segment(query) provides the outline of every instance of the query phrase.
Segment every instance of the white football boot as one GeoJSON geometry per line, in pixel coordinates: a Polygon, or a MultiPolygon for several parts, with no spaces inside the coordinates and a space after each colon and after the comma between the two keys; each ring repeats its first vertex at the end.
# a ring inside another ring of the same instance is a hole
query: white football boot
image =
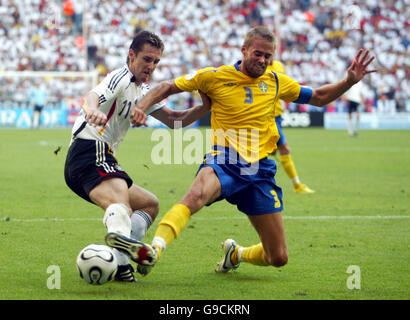
{"type": "Polygon", "coordinates": [[[108,246],[112,247],[124,252],[135,262],[143,265],[152,266],[156,263],[157,259],[157,254],[155,250],[151,246],[140,241],[134,240],[118,233],[113,232],[109,232],[105,237],[105,241],[108,246]]]}
{"type": "Polygon", "coordinates": [[[221,244],[224,252],[224,257],[221,261],[217,263],[218,266],[215,271],[218,272],[225,273],[229,271],[229,270],[233,270],[239,267],[239,263],[235,265],[231,260],[231,256],[236,249],[239,245],[238,244],[235,240],[231,239],[227,239],[221,244]]]}

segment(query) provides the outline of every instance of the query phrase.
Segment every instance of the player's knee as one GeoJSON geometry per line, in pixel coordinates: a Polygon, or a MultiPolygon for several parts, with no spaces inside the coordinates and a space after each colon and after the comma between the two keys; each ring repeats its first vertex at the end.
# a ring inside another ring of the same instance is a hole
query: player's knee
{"type": "Polygon", "coordinates": [[[286,155],[290,154],[290,150],[291,152],[289,145],[286,143],[283,144],[278,147],[280,155],[286,155]]]}
{"type": "Polygon", "coordinates": [[[183,197],[182,202],[183,203],[191,210],[191,214],[197,211],[205,205],[204,200],[204,198],[202,190],[198,188],[191,188],[185,196],[183,197]]]}
{"type": "Polygon", "coordinates": [[[158,214],[159,210],[159,202],[158,198],[154,195],[152,195],[148,206],[143,210],[145,211],[151,216],[152,220],[154,220],[158,214]]]}
{"type": "Polygon", "coordinates": [[[288,260],[288,256],[286,252],[279,254],[274,254],[267,257],[267,262],[271,265],[275,267],[281,267],[287,264],[288,260]]]}
{"type": "Polygon", "coordinates": [[[193,204],[197,204],[201,202],[202,198],[202,191],[198,188],[191,188],[187,194],[186,198],[193,204]]]}
{"type": "Polygon", "coordinates": [[[159,200],[155,197],[152,207],[151,215],[154,219],[156,217],[159,211],[159,200]]]}
{"type": "Polygon", "coordinates": [[[272,265],[276,267],[281,267],[287,264],[288,260],[288,258],[287,254],[285,254],[274,258],[272,262],[272,265]]]}

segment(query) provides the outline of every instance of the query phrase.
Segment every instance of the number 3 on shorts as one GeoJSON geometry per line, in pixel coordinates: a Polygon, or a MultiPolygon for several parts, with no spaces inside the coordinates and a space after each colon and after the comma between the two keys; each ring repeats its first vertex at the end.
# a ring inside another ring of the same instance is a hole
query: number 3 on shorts
{"type": "Polygon", "coordinates": [[[270,192],[273,196],[275,203],[275,208],[279,208],[281,205],[281,204],[278,198],[277,194],[275,190],[271,190],[270,192]]]}

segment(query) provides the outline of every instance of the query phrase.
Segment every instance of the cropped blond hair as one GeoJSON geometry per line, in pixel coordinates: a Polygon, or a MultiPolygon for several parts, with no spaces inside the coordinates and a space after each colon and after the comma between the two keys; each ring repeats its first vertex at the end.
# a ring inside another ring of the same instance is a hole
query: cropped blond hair
{"type": "Polygon", "coordinates": [[[246,35],[243,45],[247,48],[251,45],[253,40],[256,38],[261,38],[270,41],[274,44],[274,48],[276,48],[276,38],[272,31],[271,31],[266,27],[262,26],[258,26],[258,27],[251,28],[246,35]]]}

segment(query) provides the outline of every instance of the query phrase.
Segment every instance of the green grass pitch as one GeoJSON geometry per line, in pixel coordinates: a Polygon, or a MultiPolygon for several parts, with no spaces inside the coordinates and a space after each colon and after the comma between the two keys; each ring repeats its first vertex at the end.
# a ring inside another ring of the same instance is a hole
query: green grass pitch
{"type": "MultiPolygon", "coordinates": [[[[230,236],[244,246],[256,244],[259,239],[245,216],[225,201],[205,208],[192,217],[187,227],[165,252],[150,275],[133,284],[113,282],[100,286],[92,286],[80,279],[75,266],[75,259],[81,249],[91,243],[103,243],[105,231],[102,221],[102,210],[82,200],[69,190],[64,181],[63,170],[70,134],[70,130],[16,130],[2,129],[0,133],[0,180],[0,300],[14,299],[69,300],[73,299],[200,300],[271,300],[282,299],[291,300],[312,299],[316,300],[409,299],[410,287],[410,240],[410,131],[360,131],[358,138],[350,138],[345,131],[329,131],[322,129],[284,129],[292,150],[292,155],[302,181],[317,192],[312,195],[294,194],[289,180],[278,164],[277,182],[284,190],[284,217],[289,253],[289,263],[282,268],[258,267],[243,263],[238,270],[227,274],[215,274],[214,269],[222,254],[220,243],[230,236]],[[353,265],[360,267],[360,289],[349,289],[347,268],[353,265]],[[46,271],[51,266],[59,266],[61,278],[59,289],[48,285],[53,274],[46,271]],[[61,151],[54,154],[59,146],[61,151]]],[[[137,184],[155,193],[159,199],[161,208],[159,216],[144,238],[150,243],[159,220],[169,208],[183,196],[193,179],[198,164],[178,164],[156,165],[151,161],[151,153],[157,142],[152,140],[153,129],[136,129],[129,132],[117,154],[120,163],[137,184]]]]}

